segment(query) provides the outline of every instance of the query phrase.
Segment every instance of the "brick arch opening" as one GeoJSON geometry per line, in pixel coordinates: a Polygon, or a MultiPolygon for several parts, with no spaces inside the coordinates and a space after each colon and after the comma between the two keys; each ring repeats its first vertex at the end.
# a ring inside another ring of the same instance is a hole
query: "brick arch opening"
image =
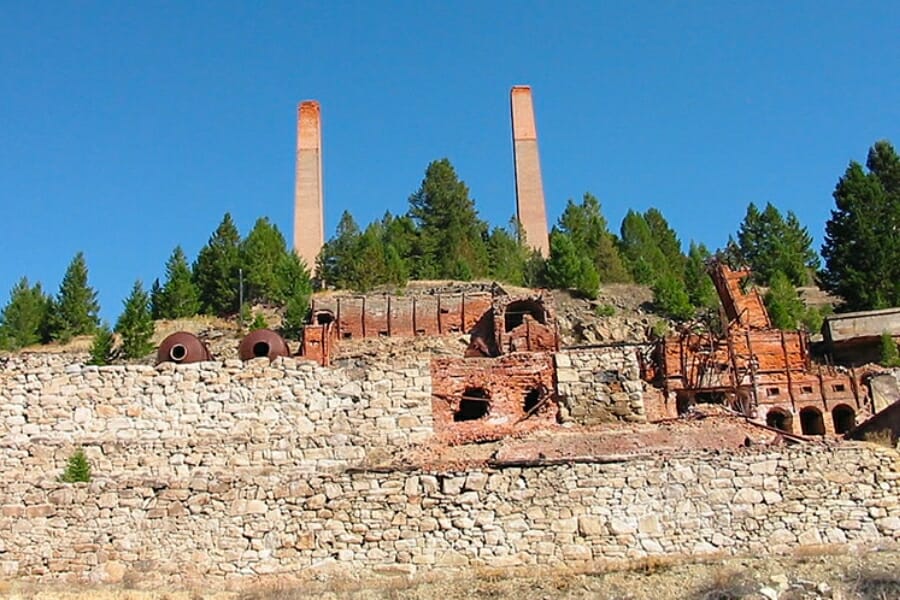
{"type": "Polygon", "coordinates": [[[541,324],[546,324],[546,313],[541,303],[534,300],[518,300],[509,303],[506,307],[504,313],[504,328],[507,333],[524,323],[524,315],[529,315],[541,324]]]}
{"type": "Polygon", "coordinates": [[[766,424],[771,427],[790,433],[793,433],[793,417],[790,412],[783,409],[773,408],[766,414],[766,424]]]}
{"type": "Polygon", "coordinates": [[[454,412],[453,419],[456,422],[475,420],[485,417],[489,412],[490,402],[490,395],[484,388],[478,387],[469,387],[463,392],[458,409],[454,412]]]}
{"type": "Polygon", "coordinates": [[[804,435],[825,435],[824,419],[820,410],[814,407],[805,407],[800,412],[801,430],[804,435]]]}
{"type": "Polygon", "coordinates": [[[523,409],[526,414],[530,412],[538,406],[542,399],[544,390],[540,387],[534,387],[527,392],[524,398],[523,405],[523,409]]]}
{"type": "Polygon", "coordinates": [[[856,417],[854,409],[848,405],[844,404],[836,405],[832,410],[832,416],[835,432],[838,434],[846,433],[854,427],[856,423],[856,417]]]}
{"type": "Polygon", "coordinates": [[[316,312],[314,318],[315,324],[320,325],[324,325],[329,324],[335,321],[335,316],[331,311],[327,310],[320,310],[316,312]]]}

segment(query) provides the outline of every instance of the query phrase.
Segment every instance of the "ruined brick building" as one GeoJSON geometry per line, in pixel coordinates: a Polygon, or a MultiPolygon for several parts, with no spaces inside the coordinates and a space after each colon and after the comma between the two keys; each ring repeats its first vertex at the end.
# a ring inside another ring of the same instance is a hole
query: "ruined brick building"
{"type": "Polygon", "coordinates": [[[733,270],[723,263],[715,263],[710,272],[722,304],[724,335],[686,329],[678,335],[661,339],[655,350],[654,362],[647,369],[648,377],[661,386],[665,394],[666,412],[671,415],[682,414],[698,403],[723,404],[757,421],[787,432],[815,435],[846,433],[872,411],[863,382],[867,372],[815,364],[811,360],[809,334],[803,331],[786,331],[773,328],[759,293],[755,289],[743,290],[743,282],[751,274],[747,269],[733,270]]]}

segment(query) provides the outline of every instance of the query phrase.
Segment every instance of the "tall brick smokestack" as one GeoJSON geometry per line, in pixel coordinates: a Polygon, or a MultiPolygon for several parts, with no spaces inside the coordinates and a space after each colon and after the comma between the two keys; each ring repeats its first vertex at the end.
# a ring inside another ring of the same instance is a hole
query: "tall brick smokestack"
{"type": "Polygon", "coordinates": [[[511,112],[513,136],[517,202],[517,216],[522,226],[529,246],[536,249],[546,258],[549,254],[549,243],[547,219],[540,167],[540,163],[531,89],[529,86],[514,86],[511,91],[511,112]]]}
{"type": "Polygon", "coordinates": [[[316,258],[324,243],[323,191],[322,180],[321,131],[321,115],[320,106],[317,101],[303,101],[298,106],[294,225],[293,244],[295,253],[305,261],[311,272],[315,271],[316,258]]]}

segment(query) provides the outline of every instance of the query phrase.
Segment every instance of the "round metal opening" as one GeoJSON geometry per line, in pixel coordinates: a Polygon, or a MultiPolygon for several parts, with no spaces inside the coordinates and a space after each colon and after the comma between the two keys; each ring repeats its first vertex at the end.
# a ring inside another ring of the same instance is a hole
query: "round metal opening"
{"type": "Polygon", "coordinates": [[[269,353],[270,349],[268,342],[263,341],[259,341],[253,345],[252,351],[254,357],[267,357],[269,353]]]}
{"type": "Polygon", "coordinates": [[[187,355],[187,350],[185,346],[181,344],[176,344],[172,346],[169,352],[169,356],[174,362],[179,362],[185,359],[187,355]]]}

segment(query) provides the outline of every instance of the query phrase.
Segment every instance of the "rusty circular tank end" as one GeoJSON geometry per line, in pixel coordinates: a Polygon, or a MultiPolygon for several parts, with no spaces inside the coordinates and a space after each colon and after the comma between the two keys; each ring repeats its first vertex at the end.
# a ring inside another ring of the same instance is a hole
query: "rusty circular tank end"
{"type": "Polygon", "coordinates": [[[255,358],[266,357],[272,360],[280,356],[290,356],[290,352],[287,344],[283,338],[275,332],[269,329],[259,329],[251,332],[241,341],[238,351],[241,360],[250,360],[255,358]]]}
{"type": "Polygon", "coordinates": [[[177,364],[185,364],[211,360],[212,356],[204,343],[196,336],[188,332],[176,332],[166,337],[158,347],[157,356],[157,364],[168,362],[173,362],[177,364]]]}

